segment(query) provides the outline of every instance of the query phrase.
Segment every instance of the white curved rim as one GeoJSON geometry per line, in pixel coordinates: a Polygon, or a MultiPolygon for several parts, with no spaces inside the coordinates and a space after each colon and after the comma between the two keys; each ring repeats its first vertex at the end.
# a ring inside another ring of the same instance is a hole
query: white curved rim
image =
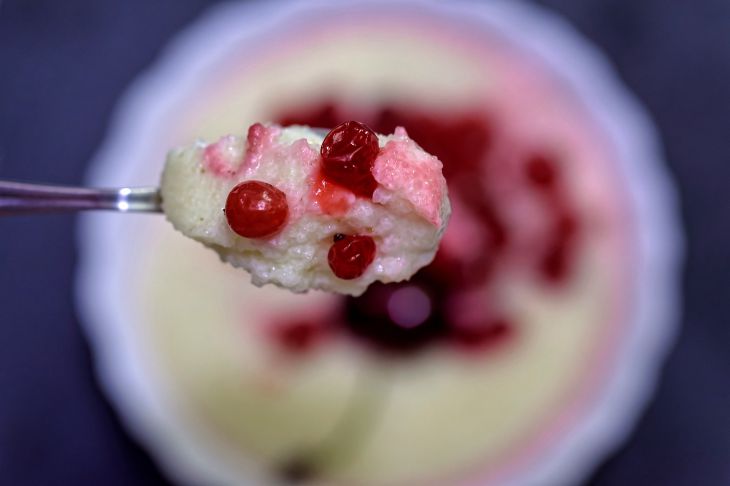
{"type": "MultiPolygon", "coordinates": [[[[675,337],[680,313],[680,264],[683,253],[683,240],[677,217],[678,202],[674,188],[664,168],[658,136],[640,104],[625,89],[602,54],[588,45],[568,23],[539,7],[511,0],[449,2],[404,0],[382,4],[427,7],[437,13],[478,19],[521,49],[534,54],[569,84],[619,151],[617,161],[638,227],[638,290],[629,334],[623,341],[606,386],[600,390],[595,405],[578,419],[568,434],[528,468],[507,479],[508,484],[575,484],[589,474],[607,454],[620,445],[628,436],[655,387],[663,361],[675,337]]],[[[119,215],[84,215],[79,225],[78,238],[80,257],[76,285],[77,309],[93,348],[98,379],[129,431],[140,441],[174,480],[187,484],[242,484],[241,474],[191,437],[180,425],[147,377],[137,338],[126,323],[137,317],[117,298],[127,290],[122,279],[108,277],[120,274],[130,251],[113,236],[119,229],[119,215]]],[[[107,137],[94,159],[86,182],[99,186],[148,181],[130,181],[136,170],[129,162],[142,159],[148,132],[197,82],[203,67],[234,44],[260,36],[274,25],[316,8],[341,7],[346,3],[332,0],[275,2],[228,3],[214,7],[172,40],[156,65],[133,83],[119,103],[107,137]],[[241,29],[241,19],[254,19],[258,21],[241,29]],[[200,44],[218,46],[218,51],[201,50],[200,44]],[[175,78],[177,90],[169,90],[168,81],[175,78]]]]}

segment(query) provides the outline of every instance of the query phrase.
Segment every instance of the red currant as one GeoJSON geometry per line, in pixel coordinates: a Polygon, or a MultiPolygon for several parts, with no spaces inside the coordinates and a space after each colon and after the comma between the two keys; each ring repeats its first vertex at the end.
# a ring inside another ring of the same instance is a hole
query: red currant
{"type": "Polygon", "coordinates": [[[268,183],[253,180],[240,183],[232,189],[227,198],[225,208],[225,214],[230,228],[238,235],[249,238],[259,238],[271,235],[280,229],[285,223],[288,213],[288,206],[285,193],[268,183]]]}
{"type": "Polygon", "coordinates": [[[321,152],[324,174],[328,179],[349,189],[357,195],[370,198],[377,185],[371,171],[375,160],[379,152],[378,139],[376,133],[364,124],[354,121],[349,121],[339,125],[330,131],[322,143],[321,152]]]}
{"type": "Polygon", "coordinates": [[[334,238],[334,243],[330,248],[328,254],[328,263],[334,274],[341,279],[354,279],[361,276],[374,259],[376,251],[376,245],[372,237],[363,235],[347,235],[337,234],[334,238]]]}

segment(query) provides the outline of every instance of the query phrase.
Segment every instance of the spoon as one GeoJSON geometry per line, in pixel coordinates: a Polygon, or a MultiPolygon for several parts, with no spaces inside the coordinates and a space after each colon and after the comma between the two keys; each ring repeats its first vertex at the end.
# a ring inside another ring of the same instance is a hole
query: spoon
{"type": "Polygon", "coordinates": [[[110,210],[122,212],[161,212],[161,196],[157,187],[146,187],[132,188],[128,187],[103,189],[13,182],[0,180],[0,215],[45,212],[63,212],[85,210],[110,210]]]}
{"type": "MultiPolygon", "coordinates": [[[[24,213],[53,212],[64,212],[86,210],[110,210],[122,212],[162,212],[159,188],[155,187],[90,188],[13,182],[0,180],[0,215],[6,215],[24,213]]],[[[325,138],[330,130],[325,128],[311,128],[318,136],[325,138]]]]}

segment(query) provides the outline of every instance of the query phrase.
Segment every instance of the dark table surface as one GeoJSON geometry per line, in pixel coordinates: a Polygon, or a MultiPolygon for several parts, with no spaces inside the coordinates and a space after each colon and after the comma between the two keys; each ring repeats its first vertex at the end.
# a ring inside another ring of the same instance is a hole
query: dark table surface
{"type": "MultiPolygon", "coordinates": [[[[683,329],[655,397],[628,444],[609,459],[587,484],[596,485],[730,485],[730,318],[730,104],[730,3],[726,0],[542,0],[544,4],[564,14],[588,38],[606,52],[624,80],[650,110],[662,134],[670,169],[677,179],[683,201],[683,217],[689,244],[685,277],[683,329]]],[[[92,378],[92,360],[75,314],[72,291],[76,255],[74,216],[2,217],[0,224],[0,483],[18,486],[60,484],[166,484],[153,462],[126,434],[92,378]]],[[[88,161],[104,135],[118,96],[140,71],[154,62],[168,39],[212,3],[202,0],[128,0],[121,2],[90,0],[0,0],[0,179],[35,180],[80,185],[88,161]]]]}

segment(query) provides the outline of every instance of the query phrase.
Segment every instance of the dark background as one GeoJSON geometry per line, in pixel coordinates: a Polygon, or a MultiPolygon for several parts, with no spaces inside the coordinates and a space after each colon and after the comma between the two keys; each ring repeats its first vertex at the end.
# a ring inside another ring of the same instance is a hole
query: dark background
{"type": "MultiPolygon", "coordinates": [[[[730,314],[730,189],[730,0],[547,0],[539,1],[568,17],[582,33],[607,53],[625,82],[649,108],[663,136],[668,162],[680,188],[689,244],[686,269],[683,328],[656,395],[629,443],[600,468],[588,485],[730,485],[730,314]]],[[[74,216],[3,217],[0,225],[0,485],[83,484],[166,484],[153,463],[126,435],[93,380],[91,359],[74,311],[72,290],[76,257],[74,216]]],[[[155,61],[166,41],[211,3],[203,0],[113,1],[0,0],[0,178],[80,185],[88,161],[102,139],[117,98],[135,76],[155,61]]]]}

